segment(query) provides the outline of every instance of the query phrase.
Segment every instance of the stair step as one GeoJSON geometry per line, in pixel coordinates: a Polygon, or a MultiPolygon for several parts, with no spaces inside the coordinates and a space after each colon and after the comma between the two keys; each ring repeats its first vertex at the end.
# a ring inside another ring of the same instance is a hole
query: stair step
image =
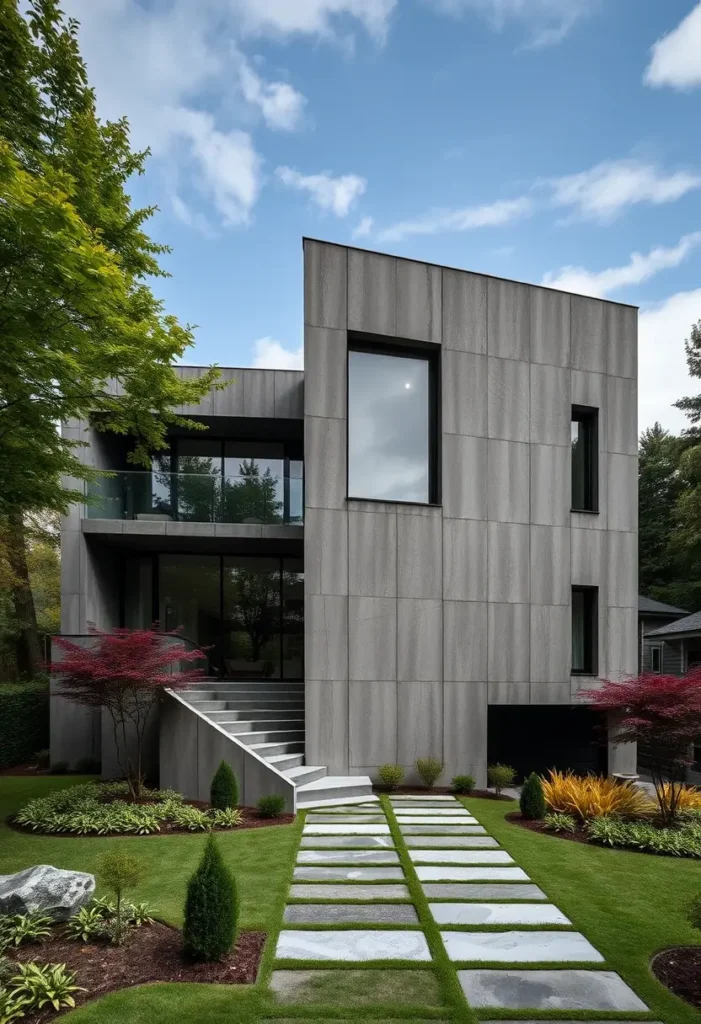
{"type": "Polygon", "coordinates": [[[326,766],[311,766],[306,765],[282,770],[289,779],[293,780],[297,788],[309,783],[320,780],[326,776],[328,770],[326,766]]]}
{"type": "Polygon", "coordinates": [[[264,759],[268,759],[270,755],[280,755],[304,752],[304,738],[288,741],[246,743],[246,745],[264,759]]]}
{"type": "Polygon", "coordinates": [[[347,803],[354,798],[358,798],[357,803],[372,797],[372,780],[367,776],[327,776],[306,784],[297,787],[297,806],[299,810],[307,809],[321,805],[330,807],[334,802],[340,804],[347,803]]]}
{"type": "Polygon", "coordinates": [[[284,709],[262,709],[240,710],[228,708],[219,712],[219,710],[206,712],[206,716],[219,723],[226,721],[257,722],[278,721],[291,722],[304,722],[304,710],[288,711],[284,709]]]}
{"type": "MultiPolygon", "coordinates": [[[[356,796],[352,797],[333,797],[326,799],[318,799],[303,801],[298,800],[297,805],[297,810],[309,810],[340,807],[346,808],[355,805],[360,805],[365,806],[371,802],[377,802],[378,807],[381,807],[379,798],[363,796],[356,796]]],[[[298,795],[301,787],[297,787],[298,795]]]]}
{"type": "Polygon", "coordinates": [[[292,732],[299,733],[304,736],[303,722],[293,722],[286,720],[254,721],[238,721],[217,720],[217,724],[227,732],[233,735],[246,735],[267,732],[277,733],[282,732],[292,732]]]}
{"type": "Polygon", "coordinates": [[[231,735],[235,736],[242,742],[248,746],[252,746],[251,740],[255,743],[282,742],[300,742],[303,750],[304,742],[304,730],[298,730],[286,729],[251,732],[236,732],[226,728],[226,726],[220,726],[231,735]]]}
{"type": "Polygon", "coordinates": [[[290,769],[302,766],[304,763],[304,753],[289,753],[287,754],[275,754],[267,756],[265,759],[279,770],[285,772],[290,769]]]}

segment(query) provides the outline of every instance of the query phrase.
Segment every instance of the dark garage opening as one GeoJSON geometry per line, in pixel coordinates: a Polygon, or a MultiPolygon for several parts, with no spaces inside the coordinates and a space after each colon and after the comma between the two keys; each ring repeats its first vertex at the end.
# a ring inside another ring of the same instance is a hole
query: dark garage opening
{"type": "Polygon", "coordinates": [[[500,762],[513,766],[521,779],[533,771],[544,774],[550,767],[562,770],[571,769],[578,773],[594,772],[598,774],[607,772],[607,755],[606,732],[601,730],[602,718],[587,708],[551,705],[491,705],[488,710],[488,763],[500,762]]]}

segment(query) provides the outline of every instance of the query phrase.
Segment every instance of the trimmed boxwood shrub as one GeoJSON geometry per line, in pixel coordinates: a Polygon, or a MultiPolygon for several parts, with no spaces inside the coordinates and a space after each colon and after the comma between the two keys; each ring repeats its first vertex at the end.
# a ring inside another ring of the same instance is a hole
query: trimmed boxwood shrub
{"type": "Polygon", "coordinates": [[[214,836],[209,834],[200,864],[188,883],[185,908],[183,934],[184,952],[187,957],[194,960],[211,961],[222,959],[232,948],[236,930],[238,910],[235,882],[223,859],[214,836]]]}
{"type": "Polygon", "coordinates": [[[0,683],[0,768],[7,768],[30,760],[36,753],[49,746],[49,688],[46,680],[29,682],[0,683]]]}
{"type": "Polygon", "coordinates": [[[239,802],[238,784],[235,774],[228,763],[222,759],[212,779],[210,790],[210,803],[213,808],[223,810],[237,807],[239,802]]]}
{"type": "Polygon", "coordinates": [[[537,773],[532,772],[526,779],[523,785],[520,797],[520,808],[523,818],[527,820],[539,820],[544,817],[546,810],[546,804],[541,779],[537,773]]]}

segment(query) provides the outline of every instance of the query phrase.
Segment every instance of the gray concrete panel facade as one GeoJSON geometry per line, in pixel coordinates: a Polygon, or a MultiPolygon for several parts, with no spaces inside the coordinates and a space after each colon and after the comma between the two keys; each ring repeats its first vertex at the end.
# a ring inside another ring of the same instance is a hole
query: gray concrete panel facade
{"type": "MultiPolygon", "coordinates": [[[[416,756],[435,755],[445,762],[445,777],[468,771],[485,784],[488,704],[571,704],[578,689],[636,671],[637,546],[637,311],[632,307],[312,240],[305,240],[305,589],[307,762],[331,765],[332,771],[375,774],[380,763],[397,761],[410,770],[416,756]],[[347,332],[359,332],[387,342],[431,345],[440,361],[440,495],[436,506],[353,500],[347,498],[347,332]],[[598,408],[598,513],[571,512],[571,405],[598,408]],[[571,677],[571,589],[577,585],[598,587],[598,674],[571,677]]],[[[611,764],[630,764],[631,751],[611,748],[611,764]]]]}

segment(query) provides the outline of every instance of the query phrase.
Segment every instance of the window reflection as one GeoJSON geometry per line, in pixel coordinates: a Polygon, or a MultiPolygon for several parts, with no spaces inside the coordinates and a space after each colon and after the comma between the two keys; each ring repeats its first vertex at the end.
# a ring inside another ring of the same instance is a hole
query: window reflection
{"type": "Polygon", "coordinates": [[[348,412],[348,489],[351,497],[428,503],[430,499],[429,442],[429,360],[369,352],[349,351],[348,412]]]}

